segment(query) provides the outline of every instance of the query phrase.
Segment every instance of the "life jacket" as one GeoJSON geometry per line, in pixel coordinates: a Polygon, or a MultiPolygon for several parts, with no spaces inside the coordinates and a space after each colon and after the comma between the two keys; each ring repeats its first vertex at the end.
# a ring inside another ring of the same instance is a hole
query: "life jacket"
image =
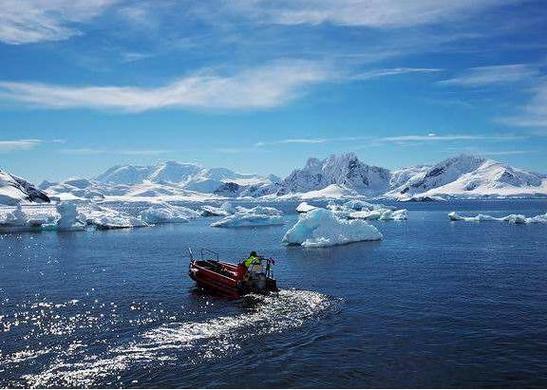
{"type": "Polygon", "coordinates": [[[255,256],[249,256],[244,262],[245,265],[248,269],[251,265],[260,263],[260,258],[255,256]]]}

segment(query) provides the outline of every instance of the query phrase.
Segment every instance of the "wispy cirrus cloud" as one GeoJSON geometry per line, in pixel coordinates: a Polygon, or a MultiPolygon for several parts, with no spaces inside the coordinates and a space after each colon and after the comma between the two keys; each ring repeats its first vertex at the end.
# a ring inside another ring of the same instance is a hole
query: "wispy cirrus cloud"
{"type": "Polygon", "coordinates": [[[309,144],[307,145],[338,143],[362,141],[366,141],[370,144],[382,144],[393,143],[398,144],[419,143],[440,142],[469,141],[509,141],[527,138],[525,135],[501,134],[454,134],[440,135],[433,133],[424,134],[404,135],[383,137],[371,136],[356,136],[324,138],[308,138],[286,139],[271,141],[263,141],[253,144],[256,147],[278,146],[292,144],[309,144]]]}
{"type": "MultiPolygon", "coordinates": [[[[531,127],[540,128],[547,131],[547,80],[544,79],[535,86],[530,91],[532,95],[530,99],[520,110],[518,114],[498,119],[498,122],[519,127],[531,127]]],[[[543,135],[547,135],[545,131],[544,131],[543,135]]]]}
{"type": "Polygon", "coordinates": [[[179,79],[165,86],[153,88],[129,86],[85,86],[79,87],[29,82],[0,81],[0,98],[6,101],[17,101],[32,106],[59,109],[81,108],[138,112],[163,108],[237,110],[267,109],[283,105],[302,94],[307,87],[330,80],[336,77],[326,65],[321,63],[301,60],[283,60],[266,65],[244,70],[232,75],[220,75],[211,71],[203,71],[179,79]]]}
{"type": "Polygon", "coordinates": [[[442,85],[450,85],[466,87],[475,87],[502,84],[506,84],[524,81],[531,80],[537,77],[541,74],[537,66],[526,64],[508,64],[504,65],[482,66],[468,69],[457,76],[450,79],[437,82],[442,85]]]}
{"type": "Polygon", "coordinates": [[[67,39],[81,33],[75,28],[74,24],[89,21],[100,14],[117,0],[1,0],[0,5],[0,41],[9,44],[25,44],[46,41],[55,41],[67,39]]]}
{"type": "Polygon", "coordinates": [[[378,69],[366,71],[352,76],[352,79],[357,80],[366,80],[380,78],[384,77],[401,75],[406,74],[432,73],[436,73],[442,71],[442,69],[436,68],[423,68],[401,67],[396,68],[392,68],[378,69]]]}
{"type": "Polygon", "coordinates": [[[2,153],[15,151],[28,150],[32,149],[38,146],[44,142],[39,139],[18,139],[16,140],[0,140],[0,151],[2,153]]]}
{"type": "Polygon", "coordinates": [[[423,0],[419,1],[395,0],[340,0],[336,1],[324,0],[282,0],[273,2],[265,0],[237,0],[228,3],[231,10],[263,23],[271,23],[287,25],[328,23],[347,26],[360,26],[376,28],[391,28],[406,27],[453,20],[468,17],[489,7],[500,5],[504,1],[484,0],[474,1],[470,0],[450,1],[423,0]]]}

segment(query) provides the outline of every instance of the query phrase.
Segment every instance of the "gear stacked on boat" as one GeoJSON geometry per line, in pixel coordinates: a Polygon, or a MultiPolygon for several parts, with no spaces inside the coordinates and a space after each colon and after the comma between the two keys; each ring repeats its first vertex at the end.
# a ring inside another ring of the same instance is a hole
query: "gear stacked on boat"
{"type": "Polygon", "coordinates": [[[205,249],[201,249],[201,260],[195,259],[191,250],[189,249],[190,260],[189,271],[189,276],[196,282],[198,286],[212,292],[226,297],[237,298],[249,293],[254,293],[265,294],[278,291],[274,277],[272,268],[275,263],[273,259],[260,256],[254,251],[251,252],[248,258],[237,264],[221,261],[220,262],[218,253],[205,249]]]}

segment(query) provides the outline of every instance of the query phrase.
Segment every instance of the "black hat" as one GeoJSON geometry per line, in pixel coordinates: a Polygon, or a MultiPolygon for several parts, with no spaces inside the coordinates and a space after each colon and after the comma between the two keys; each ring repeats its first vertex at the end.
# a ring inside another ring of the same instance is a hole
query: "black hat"
{"type": "Polygon", "coordinates": [[[256,251],[251,251],[250,256],[249,254],[250,257],[253,256],[257,257],[258,256],[256,251]]]}

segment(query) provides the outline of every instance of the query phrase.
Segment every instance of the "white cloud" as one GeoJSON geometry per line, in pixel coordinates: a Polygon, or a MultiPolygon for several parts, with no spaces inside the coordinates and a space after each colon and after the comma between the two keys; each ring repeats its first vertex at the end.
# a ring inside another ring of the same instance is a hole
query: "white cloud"
{"type": "Polygon", "coordinates": [[[375,141],[384,142],[406,143],[407,142],[430,142],[465,141],[488,140],[511,140],[524,138],[522,136],[506,135],[473,135],[463,134],[441,135],[432,133],[425,135],[409,135],[385,137],[376,138],[375,141]]]}
{"type": "Polygon", "coordinates": [[[466,134],[459,134],[439,135],[435,133],[430,133],[423,135],[406,135],[382,137],[366,136],[356,136],[324,138],[311,138],[285,139],[273,141],[266,141],[255,143],[255,147],[275,146],[291,144],[321,144],[347,142],[366,141],[369,143],[363,147],[374,145],[389,143],[395,143],[399,144],[412,143],[441,142],[466,141],[508,141],[526,138],[525,136],[521,135],[491,134],[493,135],[480,134],[476,135],[466,134]]]}
{"type": "Polygon", "coordinates": [[[448,85],[454,85],[466,87],[475,87],[480,86],[512,83],[527,80],[531,80],[540,75],[539,70],[534,66],[526,64],[511,64],[509,65],[502,65],[486,66],[471,68],[454,78],[440,81],[439,84],[448,85]]]}
{"type": "Polygon", "coordinates": [[[36,139],[21,139],[17,140],[0,140],[0,152],[7,152],[23,150],[29,150],[34,148],[42,143],[42,140],[36,139]]]}
{"type": "Polygon", "coordinates": [[[401,67],[396,68],[391,68],[371,70],[358,74],[352,77],[352,79],[361,80],[366,80],[384,77],[400,75],[404,74],[423,73],[434,73],[442,71],[442,69],[434,68],[417,68],[401,67]]]}
{"type": "Polygon", "coordinates": [[[532,89],[532,96],[528,103],[522,108],[520,114],[510,117],[500,119],[499,121],[506,124],[524,127],[535,127],[547,129],[547,80],[540,81],[537,86],[532,89]]]}
{"type": "Polygon", "coordinates": [[[10,44],[24,44],[45,41],[55,41],[67,39],[81,33],[75,28],[74,23],[85,22],[100,14],[117,0],[0,0],[0,41],[10,44]]]}
{"type": "Polygon", "coordinates": [[[237,0],[229,3],[229,8],[263,23],[274,23],[288,25],[329,23],[338,25],[355,26],[363,26],[377,28],[391,28],[412,26],[443,22],[470,16],[488,7],[501,5],[505,1],[487,0],[469,0],[449,1],[427,0],[414,1],[408,0],[283,0],[276,1],[261,0],[237,0]]]}
{"type": "Polygon", "coordinates": [[[83,108],[117,110],[136,112],[166,108],[237,110],[264,109],[280,106],[303,93],[306,87],[332,79],[335,75],[325,66],[315,62],[295,60],[291,61],[286,60],[259,67],[245,70],[233,75],[223,76],[210,72],[201,72],[182,78],[162,87],[152,88],[113,86],[89,86],[77,87],[27,82],[0,82],[0,98],[10,101],[18,101],[33,106],[61,109],[72,108],[83,108]]]}

